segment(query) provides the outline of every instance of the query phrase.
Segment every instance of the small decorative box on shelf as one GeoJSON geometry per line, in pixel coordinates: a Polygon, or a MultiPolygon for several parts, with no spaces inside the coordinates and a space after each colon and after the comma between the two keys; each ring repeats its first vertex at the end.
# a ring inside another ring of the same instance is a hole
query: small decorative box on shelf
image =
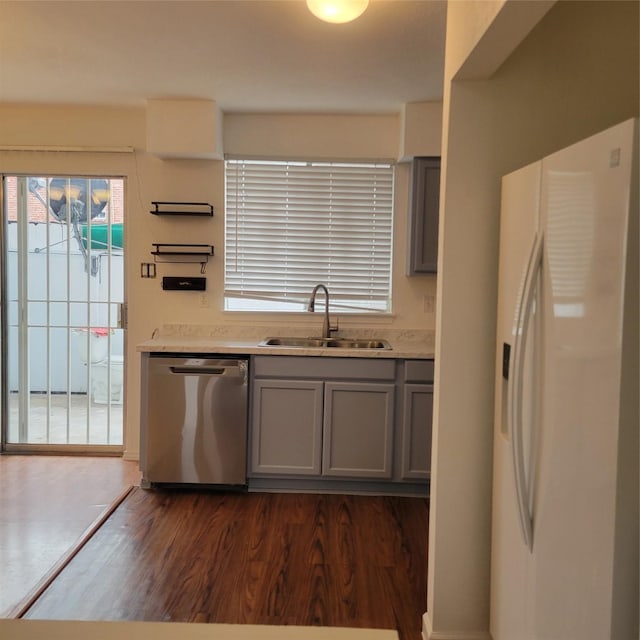
{"type": "Polygon", "coordinates": [[[151,203],[154,208],[149,213],[156,215],[171,215],[194,216],[205,216],[212,217],[214,214],[214,206],[208,203],[198,202],[184,202],[162,201],[152,201],[151,203]]]}

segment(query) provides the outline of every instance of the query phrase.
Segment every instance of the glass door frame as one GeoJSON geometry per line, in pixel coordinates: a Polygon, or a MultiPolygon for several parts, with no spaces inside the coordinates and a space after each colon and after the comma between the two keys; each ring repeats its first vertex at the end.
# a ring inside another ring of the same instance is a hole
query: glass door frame
{"type": "MultiPolygon", "coordinates": [[[[123,358],[122,423],[122,440],[121,444],[73,443],[43,443],[9,442],[10,403],[9,394],[9,327],[8,242],[8,215],[6,181],[7,177],[28,178],[34,176],[45,176],[49,178],[77,178],[115,180],[122,180],[124,210],[126,211],[126,194],[128,177],[126,171],[119,175],[108,175],[97,172],[89,175],[84,175],[78,172],[67,172],[63,175],[50,172],[20,172],[2,171],[0,175],[0,344],[1,348],[0,367],[0,453],[85,453],[95,455],[122,455],[125,447],[125,411],[126,394],[124,390],[125,371],[123,358]]],[[[122,303],[111,303],[111,290],[106,303],[109,318],[113,304],[119,304],[117,328],[123,331],[122,337],[123,347],[126,354],[126,262],[123,243],[122,264],[122,303]]],[[[107,361],[107,394],[111,393],[111,353],[107,361]]],[[[107,401],[108,420],[111,419],[111,400],[110,395],[107,401]]],[[[93,389],[87,388],[87,395],[89,399],[93,389]]],[[[91,241],[91,234],[89,230],[87,242],[91,241]]],[[[88,300],[87,314],[92,300],[88,300]]],[[[70,340],[69,326],[66,332],[70,340]]],[[[109,274],[109,286],[112,278],[109,274]]],[[[67,387],[67,395],[71,391],[67,387]]]]}

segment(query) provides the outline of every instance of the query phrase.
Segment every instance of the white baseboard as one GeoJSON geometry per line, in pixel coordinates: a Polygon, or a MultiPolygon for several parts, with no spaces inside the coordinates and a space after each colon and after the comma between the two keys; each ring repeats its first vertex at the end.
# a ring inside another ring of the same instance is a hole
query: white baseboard
{"type": "Polygon", "coordinates": [[[423,640],[492,640],[489,631],[455,631],[451,630],[443,631],[434,631],[431,619],[429,612],[425,612],[422,618],[422,634],[423,640]]]}
{"type": "Polygon", "coordinates": [[[124,451],[122,458],[125,460],[130,461],[139,461],[139,452],[135,451],[124,451]]]}

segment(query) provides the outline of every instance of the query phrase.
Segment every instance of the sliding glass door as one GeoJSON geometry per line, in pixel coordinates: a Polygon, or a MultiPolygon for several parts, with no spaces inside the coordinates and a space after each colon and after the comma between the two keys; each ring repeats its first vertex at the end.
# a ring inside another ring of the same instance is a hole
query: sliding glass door
{"type": "Polygon", "coordinates": [[[123,442],[124,339],[121,318],[124,296],[123,234],[124,210],[124,180],[105,177],[3,176],[3,275],[4,375],[3,447],[8,450],[36,449],[45,450],[121,451],[123,442]]]}

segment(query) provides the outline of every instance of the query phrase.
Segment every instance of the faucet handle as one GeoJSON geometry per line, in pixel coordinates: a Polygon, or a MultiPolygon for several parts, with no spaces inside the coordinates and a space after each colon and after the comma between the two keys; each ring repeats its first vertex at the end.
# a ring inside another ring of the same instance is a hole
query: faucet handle
{"type": "Polygon", "coordinates": [[[335,332],[339,331],[339,325],[338,318],[336,315],[335,320],[335,324],[333,327],[329,321],[328,332],[329,337],[330,337],[332,332],[335,332]]]}

